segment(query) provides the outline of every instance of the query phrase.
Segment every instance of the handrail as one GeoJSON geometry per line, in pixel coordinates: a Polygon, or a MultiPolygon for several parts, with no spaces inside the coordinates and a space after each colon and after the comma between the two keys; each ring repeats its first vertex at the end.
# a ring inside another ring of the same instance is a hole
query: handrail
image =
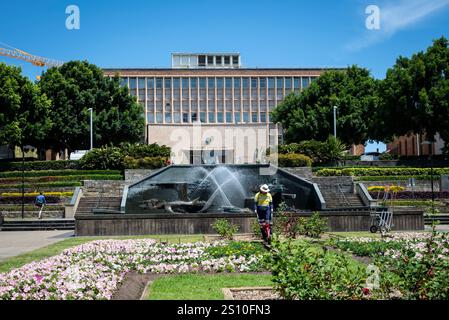
{"type": "Polygon", "coordinates": [[[120,208],[120,212],[125,213],[126,203],[129,187],[128,185],[125,185],[123,191],[121,203],[120,208]]]}
{"type": "Polygon", "coordinates": [[[340,193],[343,197],[343,198],[347,205],[351,205],[350,204],[345,195],[341,187],[341,184],[339,183],[338,182],[337,186],[340,193]]]}

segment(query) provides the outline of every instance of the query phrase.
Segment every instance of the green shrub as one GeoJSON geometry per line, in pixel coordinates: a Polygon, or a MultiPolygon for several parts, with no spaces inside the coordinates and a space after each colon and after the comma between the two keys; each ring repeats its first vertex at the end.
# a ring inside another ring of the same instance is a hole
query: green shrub
{"type": "Polygon", "coordinates": [[[278,163],[280,167],[311,167],[312,165],[312,159],[309,157],[302,154],[279,154],[278,157],[278,163]]]}
{"type": "MultiPolygon", "coordinates": [[[[56,160],[54,161],[26,161],[23,167],[25,171],[38,170],[55,170],[74,169],[78,169],[78,160],[56,160]]],[[[0,171],[22,171],[22,162],[16,161],[18,162],[0,162],[0,171]]]]}
{"type": "Polygon", "coordinates": [[[167,165],[167,158],[165,157],[160,156],[154,157],[147,157],[135,159],[135,158],[128,156],[126,156],[123,161],[124,167],[128,169],[154,169],[161,168],[167,165]]]}
{"type": "Polygon", "coordinates": [[[327,219],[320,217],[318,212],[314,212],[310,217],[306,218],[302,217],[298,219],[297,226],[297,233],[303,235],[314,238],[320,238],[323,233],[328,230],[327,219]]]}
{"type": "Polygon", "coordinates": [[[408,176],[412,177],[419,176],[430,176],[432,172],[436,176],[444,174],[449,174],[449,168],[433,168],[433,170],[430,168],[399,167],[370,167],[366,168],[356,167],[350,167],[346,168],[339,169],[335,168],[327,168],[316,171],[317,176],[408,176]]]}
{"type": "Polygon", "coordinates": [[[229,240],[232,240],[235,234],[239,229],[238,225],[232,224],[229,220],[225,219],[217,219],[212,226],[215,231],[222,237],[229,240]]]}
{"type": "MultiPolygon", "coordinates": [[[[94,180],[123,180],[123,175],[68,175],[66,176],[52,176],[30,177],[25,177],[23,181],[29,183],[42,182],[68,181],[94,180]]],[[[0,178],[0,184],[17,184],[22,182],[22,177],[13,177],[9,178],[0,178]]]]}
{"type": "MultiPolygon", "coordinates": [[[[117,170],[47,170],[45,171],[28,171],[24,172],[24,177],[35,177],[58,176],[75,176],[84,175],[88,176],[93,175],[121,175],[121,171],[117,170]]],[[[22,172],[18,171],[13,171],[11,172],[0,172],[0,178],[5,178],[22,177],[22,172]]]]}
{"type": "Polygon", "coordinates": [[[167,165],[168,156],[170,155],[170,148],[163,146],[159,146],[156,144],[148,145],[132,145],[126,144],[119,147],[107,146],[91,150],[79,160],[79,166],[83,169],[113,169],[122,170],[126,168],[133,169],[141,168],[144,169],[150,169],[159,168],[167,165]]]}
{"type": "MultiPolygon", "coordinates": [[[[252,233],[256,238],[260,238],[262,237],[262,233],[261,232],[259,223],[257,218],[253,220],[252,219],[250,227],[252,233]]],[[[274,228],[274,223],[273,225],[273,230],[274,228]]],[[[272,231],[275,232],[275,230],[272,231]]]]}
{"type": "Polygon", "coordinates": [[[285,203],[280,203],[274,215],[273,220],[273,228],[275,233],[280,234],[286,237],[291,238],[295,238],[297,234],[297,227],[298,219],[297,215],[292,212],[287,211],[287,207],[285,203]]]}
{"type": "MultiPolygon", "coordinates": [[[[413,178],[416,180],[431,180],[433,176],[427,175],[421,175],[419,176],[361,176],[355,177],[355,179],[353,180],[360,181],[408,181],[408,179],[413,178]]],[[[434,175],[433,178],[436,182],[441,177],[439,176],[434,175]]]]}
{"type": "MultiPolygon", "coordinates": [[[[24,188],[39,189],[43,188],[66,187],[72,187],[81,186],[82,184],[81,182],[77,181],[64,181],[60,182],[50,182],[38,183],[40,182],[32,183],[24,183],[23,186],[24,188]]],[[[22,184],[0,184],[0,189],[17,189],[22,188],[22,184]]]]}
{"type": "Polygon", "coordinates": [[[366,280],[365,267],[344,254],[331,251],[324,250],[320,247],[310,245],[302,243],[293,243],[289,241],[279,241],[278,237],[274,236],[271,244],[274,249],[267,259],[267,265],[270,269],[273,276],[274,288],[284,299],[315,300],[346,300],[359,299],[363,298],[363,291],[366,280]]]}

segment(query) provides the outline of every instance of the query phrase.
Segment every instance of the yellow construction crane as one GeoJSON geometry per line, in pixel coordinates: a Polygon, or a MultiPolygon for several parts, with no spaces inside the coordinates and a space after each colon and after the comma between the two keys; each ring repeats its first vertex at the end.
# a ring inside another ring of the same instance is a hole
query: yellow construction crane
{"type": "Polygon", "coordinates": [[[55,67],[62,66],[63,62],[30,54],[22,50],[13,47],[7,44],[0,42],[0,56],[1,55],[22,60],[29,62],[36,66],[44,67],[45,66],[51,67],[55,67]],[[1,46],[2,45],[11,48],[9,49],[1,46]]]}

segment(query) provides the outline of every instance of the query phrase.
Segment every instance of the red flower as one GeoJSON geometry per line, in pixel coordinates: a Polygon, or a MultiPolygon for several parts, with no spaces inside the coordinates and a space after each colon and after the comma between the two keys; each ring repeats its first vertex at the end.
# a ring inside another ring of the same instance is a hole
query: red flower
{"type": "Polygon", "coordinates": [[[362,288],[362,291],[364,295],[369,295],[371,293],[369,288],[362,288]]]}

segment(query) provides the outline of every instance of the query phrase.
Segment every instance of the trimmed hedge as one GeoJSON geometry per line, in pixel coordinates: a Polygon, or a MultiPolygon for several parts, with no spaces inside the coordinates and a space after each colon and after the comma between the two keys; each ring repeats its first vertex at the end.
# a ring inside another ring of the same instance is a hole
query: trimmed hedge
{"type": "MultiPolygon", "coordinates": [[[[385,167],[380,167],[363,168],[354,167],[350,168],[336,169],[332,168],[320,169],[315,173],[319,176],[413,176],[430,175],[432,171],[431,168],[399,168],[393,167],[389,168],[385,167]]],[[[449,168],[433,168],[433,175],[449,174],[449,168]]]]}
{"type": "MultiPolygon", "coordinates": [[[[22,207],[21,205],[3,205],[1,206],[0,207],[0,211],[5,211],[9,212],[16,211],[21,211],[22,207]]],[[[65,206],[59,205],[49,205],[51,206],[46,206],[46,210],[64,210],[65,206]]],[[[27,211],[32,211],[36,210],[36,206],[27,204],[27,205],[24,206],[24,210],[27,211]]]]}
{"type": "Polygon", "coordinates": [[[161,168],[167,165],[167,158],[165,157],[160,156],[156,157],[147,157],[135,159],[135,158],[128,156],[126,156],[123,161],[125,168],[134,169],[154,169],[161,168]]]}
{"type": "MultiPolygon", "coordinates": [[[[60,182],[48,182],[38,183],[40,182],[32,183],[24,183],[23,186],[25,188],[39,188],[60,187],[73,187],[82,186],[82,183],[78,181],[64,181],[60,182]]],[[[22,188],[22,184],[18,184],[0,184],[0,189],[9,189],[22,188]]]]}
{"type": "MultiPolygon", "coordinates": [[[[69,197],[73,196],[74,192],[72,191],[69,191],[65,192],[43,192],[43,193],[46,197],[48,196],[65,197],[69,197]]],[[[23,195],[22,194],[18,192],[15,192],[11,193],[2,193],[1,196],[4,197],[20,197],[23,195]]],[[[24,194],[26,195],[24,196],[32,196],[37,197],[35,196],[39,195],[39,192],[29,192],[24,194]]]]}
{"type": "MultiPolygon", "coordinates": [[[[403,192],[398,192],[395,197],[395,199],[422,199],[427,200],[432,199],[432,192],[420,191],[414,191],[416,192],[408,191],[401,191],[403,192]]],[[[434,192],[434,198],[437,199],[449,199],[449,192],[445,191],[441,192],[434,192]]],[[[385,192],[380,192],[378,195],[378,192],[370,192],[370,194],[375,200],[379,195],[379,199],[383,199],[384,193],[385,192]]]]}
{"type": "MultiPolygon", "coordinates": [[[[24,182],[30,183],[37,182],[41,182],[41,183],[45,182],[68,181],[94,180],[123,180],[123,175],[69,175],[67,176],[52,176],[32,177],[28,177],[24,178],[24,182]]],[[[0,178],[0,184],[17,183],[22,183],[22,177],[12,177],[10,178],[0,178]]]]}
{"type": "MultiPolygon", "coordinates": [[[[0,204],[21,204],[22,202],[22,197],[20,196],[3,196],[5,197],[0,197],[0,204]]],[[[46,194],[46,199],[47,203],[51,204],[56,203],[61,203],[62,201],[61,197],[55,196],[47,196],[46,194]]],[[[24,199],[24,203],[27,204],[33,204],[35,200],[36,196],[25,196],[24,199]]]]}
{"type": "MultiPolygon", "coordinates": [[[[415,178],[417,180],[431,180],[432,178],[431,176],[427,175],[424,175],[420,176],[363,176],[355,177],[354,181],[406,181],[411,178],[415,178]]],[[[438,176],[434,175],[433,178],[434,181],[437,181],[442,176],[438,176]]]]}
{"type": "MultiPolygon", "coordinates": [[[[93,175],[97,174],[102,175],[121,175],[121,170],[47,170],[45,171],[28,171],[24,172],[24,177],[31,177],[54,176],[66,176],[93,175]]],[[[17,177],[21,177],[23,172],[17,171],[13,171],[11,172],[0,172],[0,178],[17,177]]]]}
{"type": "MultiPolygon", "coordinates": [[[[386,187],[387,186],[371,186],[367,188],[369,192],[374,192],[383,191],[381,192],[385,191],[386,187]]],[[[401,186],[389,186],[389,190],[392,192],[400,192],[405,191],[405,188],[401,186]]]]}
{"type": "MultiPolygon", "coordinates": [[[[23,164],[25,171],[38,170],[55,170],[74,169],[78,169],[78,160],[53,160],[51,161],[28,161],[23,164]]],[[[22,162],[17,161],[15,162],[0,162],[0,171],[16,171],[14,170],[21,171],[22,169],[22,162]]]]}
{"type": "Polygon", "coordinates": [[[311,167],[312,165],[312,159],[306,155],[293,153],[288,153],[290,154],[279,154],[278,157],[278,163],[280,167],[311,167]]]}

